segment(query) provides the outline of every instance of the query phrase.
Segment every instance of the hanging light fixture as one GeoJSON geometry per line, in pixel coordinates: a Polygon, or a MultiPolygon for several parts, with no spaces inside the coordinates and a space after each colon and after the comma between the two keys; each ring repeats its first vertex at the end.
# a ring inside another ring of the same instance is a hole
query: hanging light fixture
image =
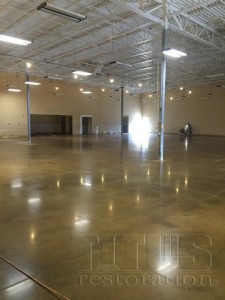
{"type": "Polygon", "coordinates": [[[42,3],[37,7],[37,10],[40,10],[49,13],[72,20],[76,22],[79,22],[85,20],[87,17],[83,15],[77,13],[71,12],[62,8],[54,6],[49,4],[46,1],[42,3]]]}

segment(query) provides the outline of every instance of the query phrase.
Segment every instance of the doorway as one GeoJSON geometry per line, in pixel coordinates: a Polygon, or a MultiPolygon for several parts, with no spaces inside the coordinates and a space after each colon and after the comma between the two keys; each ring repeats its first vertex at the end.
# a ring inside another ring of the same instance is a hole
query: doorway
{"type": "Polygon", "coordinates": [[[122,132],[123,133],[128,133],[129,129],[129,116],[123,116],[122,132]]]}
{"type": "Polygon", "coordinates": [[[72,135],[73,129],[72,130],[73,125],[72,116],[68,115],[47,115],[31,114],[31,132],[32,136],[39,135],[72,135]]]}
{"type": "Polygon", "coordinates": [[[92,118],[94,117],[90,116],[81,116],[80,125],[80,129],[81,129],[80,131],[82,135],[88,135],[92,134],[92,118]]]}

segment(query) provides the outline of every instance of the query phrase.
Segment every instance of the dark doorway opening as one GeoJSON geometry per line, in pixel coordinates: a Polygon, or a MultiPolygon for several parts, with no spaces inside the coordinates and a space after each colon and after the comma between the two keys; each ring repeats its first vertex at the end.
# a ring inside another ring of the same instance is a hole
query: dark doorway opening
{"type": "Polygon", "coordinates": [[[123,133],[128,133],[129,131],[129,116],[123,116],[122,132],[123,133]]]}
{"type": "Polygon", "coordinates": [[[84,116],[82,116],[82,123],[81,121],[82,127],[82,135],[88,135],[92,134],[92,117],[84,116]]]}
{"type": "Polygon", "coordinates": [[[45,136],[52,135],[72,135],[72,131],[73,125],[72,116],[66,115],[62,116],[58,115],[44,115],[32,114],[31,117],[31,132],[32,136],[39,135],[47,135],[45,136]]]}

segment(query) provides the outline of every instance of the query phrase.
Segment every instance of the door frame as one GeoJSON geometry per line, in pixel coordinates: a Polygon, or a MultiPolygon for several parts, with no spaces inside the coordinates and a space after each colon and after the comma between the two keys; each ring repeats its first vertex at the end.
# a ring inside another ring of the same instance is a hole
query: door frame
{"type": "Polygon", "coordinates": [[[87,117],[92,118],[92,127],[93,125],[93,115],[80,115],[80,135],[82,135],[83,131],[83,121],[82,123],[83,117],[87,117]]]}

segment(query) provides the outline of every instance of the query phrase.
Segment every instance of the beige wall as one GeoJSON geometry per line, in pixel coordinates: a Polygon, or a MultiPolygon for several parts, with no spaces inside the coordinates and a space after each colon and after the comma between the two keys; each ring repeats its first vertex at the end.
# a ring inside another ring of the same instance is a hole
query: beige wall
{"type": "Polygon", "coordinates": [[[24,91],[21,93],[11,93],[7,91],[7,85],[14,86],[12,85],[21,86],[23,81],[15,76],[6,77],[1,75],[0,80],[0,136],[25,136],[27,133],[27,114],[26,103],[24,100],[26,96],[24,91]]]}
{"type": "MultiPolygon", "coordinates": [[[[41,79],[41,86],[30,86],[30,92],[31,106],[30,110],[31,114],[56,115],[72,115],[73,119],[73,135],[80,134],[80,119],[81,115],[86,115],[93,116],[93,120],[92,129],[93,133],[119,133],[121,116],[120,112],[121,106],[120,97],[120,93],[107,88],[103,93],[97,86],[90,89],[94,92],[90,95],[85,95],[80,92],[80,88],[89,89],[87,86],[74,83],[67,83],[59,81],[50,81],[47,79],[41,79]],[[59,91],[55,90],[58,85],[59,91]],[[55,94],[64,94],[59,96],[55,94]]],[[[7,76],[0,76],[0,137],[27,136],[27,119],[26,96],[26,87],[23,82],[24,78],[11,75],[7,76]],[[11,86],[16,86],[22,89],[22,93],[12,93],[7,91],[7,84],[11,86]]],[[[131,121],[135,114],[140,113],[140,107],[139,96],[134,96],[124,95],[124,115],[129,115],[131,121]]],[[[35,80],[33,77],[31,80],[35,80]]]]}
{"type": "MultiPolygon", "coordinates": [[[[218,88],[216,86],[225,84],[221,82],[209,85],[203,85],[196,87],[190,87],[182,91],[175,89],[167,90],[166,95],[165,122],[165,133],[177,133],[188,121],[193,125],[193,134],[206,135],[225,135],[225,88],[218,88]],[[188,94],[188,90],[192,90],[192,94],[188,94]],[[173,96],[173,100],[169,99],[173,96]]],[[[149,99],[144,108],[144,114],[149,116],[150,120],[154,127],[157,124],[158,108],[157,94],[153,94],[152,98],[148,98],[149,99]]],[[[147,99],[147,95],[142,96],[147,99]]]]}
{"type": "MultiPolygon", "coordinates": [[[[106,89],[104,93],[98,87],[92,87],[93,94],[89,95],[85,95],[80,92],[81,87],[87,89],[88,87],[80,84],[55,81],[50,81],[46,79],[41,79],[42,85],[36,87],[30,86],[31,108],[31,114],[58,115],[72,115],[73,119],[73,135],[80,134],[80,119],[81,115],[86,115],[93,116],[93,124],[92,129],[93,133],[119,133],[120,129],[121,113],[120,90],[106,89]],[[54,87],[59,86],[58,92],[54,87]],[[57,93],[62,95],[57,97],[57,93]]],[[[212,135],[225,135],[225,88],[218,88],[217,85],[225,85],[225,83],[217,83],[210,85],[202,85],[198,87],[190,87],[182,92],[178,89],[167,90],[166,97],[165,128],[165,133],[177,133],[184,125],[188,121],[193,125],[193,134],[212,135]],[[192,90],[192,94],[188,94],[188,89],[192,90]],[[173,96],[173,100],[169,99],[173,96]]],[[[11,75],[5,76],[1,75],[0,80],[0,137],[27,136],[26,88],[23,82],[25,78],[11,75]],[[14,86],[18,86],[22,88],[22,93],[13,93],[7,92],[7,85],[14,86]]],[[[147,95],[138,95],[134,96],[124,93],[124,115],[129,117],[129,131],[139,126],[134,121],[141,120],[140,118],[148,119],[150,126],[150,132],[157,132],[159,109],[159,95],[153,93],[151,98],[147,95]],[[145,100],[140,103],[140,99],[145,100]]]]}

